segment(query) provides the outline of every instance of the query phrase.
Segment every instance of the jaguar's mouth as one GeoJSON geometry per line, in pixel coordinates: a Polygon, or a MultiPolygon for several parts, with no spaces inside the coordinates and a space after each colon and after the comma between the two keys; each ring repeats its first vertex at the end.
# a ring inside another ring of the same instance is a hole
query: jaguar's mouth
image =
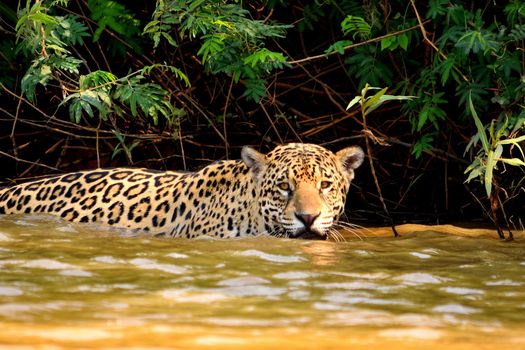
{"type": "Polygon", "coordinates": [[[327,235],[313,230],[307,229],[303,229],[303,230],[296,233],[292,235],[290,235],[290,238],[296,239],[315,240],[327,240],[327,235]]]}

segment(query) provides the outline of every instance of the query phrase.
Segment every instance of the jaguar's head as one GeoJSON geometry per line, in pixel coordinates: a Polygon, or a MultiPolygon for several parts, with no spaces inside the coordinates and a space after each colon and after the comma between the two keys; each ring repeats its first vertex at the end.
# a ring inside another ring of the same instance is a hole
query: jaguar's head
{"type": "Polygon", "coordinates": [[[334,154],[320,145],[293,143],[277,147],[266,155],[260,153],[249,147],[244,147],[242,151],[242,158],[244,162],[250,169],[250,173],[256,184],[260,213],[263,217],[267,233],[278,236],[323,239],[327,239],[333,224],[343,212],[347,193],[351,182],[354,177],[354,170],[362,164],[364,157],[362,149],[356,146],[345,148],[334,154]]]}

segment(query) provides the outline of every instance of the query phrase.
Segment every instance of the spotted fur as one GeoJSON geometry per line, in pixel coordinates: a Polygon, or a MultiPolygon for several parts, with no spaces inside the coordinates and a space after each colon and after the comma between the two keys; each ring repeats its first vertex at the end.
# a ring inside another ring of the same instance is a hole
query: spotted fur
{"type": "Polygon", "coordinates": [[[296,143],[279,146],[265,156],[249,147],[242,149],[242,160],[216,162],[199,171],[190,173],[168,172],[127,168],[99,169],[72,173],[18,185],[0,190],[0,214],[31,213],[47,213],[57,215],[68,221],[88,223],[100,223],[122,228],[147,232],[157,235],[192,238],[202,236],[223,237],[227,238],[265,234],[289,237],[326,238],[330,228],[343,211],[346,197],[355,169],[363,162],[363,151],[357,147],[345,148],[335,154],[318,145],[296,143]]]}

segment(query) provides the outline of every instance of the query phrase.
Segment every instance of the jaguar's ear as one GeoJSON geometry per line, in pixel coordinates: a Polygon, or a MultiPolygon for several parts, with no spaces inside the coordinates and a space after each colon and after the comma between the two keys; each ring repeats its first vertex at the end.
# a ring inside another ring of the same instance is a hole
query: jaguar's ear
{"type": "Polygon", "coordinates": [[[336,153],[336,157],[344,173],[347,177],[350,182],[354,176],[354,170],[360,166],[363,162],[364,158],[364,152],[360,147],[356,146],[350,146],[352,147],[345,148],[341,150],[336,153]]]}
{"type": "Polygon", "coordinates": [[[267,163],[265,155],[248,146],[244,146],[242,149],[241,154],[242,159],[246,166],[251,169],[254,174],[257,175],[264,169],[267,163]]]}

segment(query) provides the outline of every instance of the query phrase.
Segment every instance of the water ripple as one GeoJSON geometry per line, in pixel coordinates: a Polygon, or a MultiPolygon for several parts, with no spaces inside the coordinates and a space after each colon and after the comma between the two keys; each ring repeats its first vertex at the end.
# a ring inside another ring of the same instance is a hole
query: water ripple
{"type": "Polygon", "coordinates": [[[269,280],[254,276],[247,276],[245,277],[241,277],[224,280],[219,282],[218,285],[220,286],[237,287],[253,285],[269,284],[270,282],[269,280]]]}
{"type": "Polygon", "coordinates": [[[92,277],[93,275],[92,273],[84,270],[78,269],[64,269],[66,270],[62,270],[59,274],[64,276],[81,277],[92,277]]]}
{"type": "Polygon", "coordinates": [[[165,255],[168,257],[169,257],[177,259],[189,258],[189,256],[188,255],[174,252],[170,253],[165,255]]]}
{"type": "Polygon", "coordinates": [[[450,280],[450,279],[433,275],[428,273],[407,273],[394,278],[396,280],[401,282],[406,285],[411,285],[411,286],[415,285],[430,284],[438,284],[443,283],[450,280]]]}
{"type": "Polygon", "coordinates": [[[22,290],[18,288],[9,286],[1,286],[0,284],[0,296],[19,296],[24,294],[22,290]]]}
{"type": "Polygon", "coordinates": [[[165,272],[172,274],[185,274],[188,270],[187,268],[171,264],[167,264],[159,263],[155,260],[144,258],[135,258],[131,260],[130,259],[130,263],[140,268],[146,269],[157,270],[165,272]]]}
{"type": "Polygon", "coordinates": [[[158,292],[162,297],[178,303],[201,303],[205,304],[209,303],[213,303],[230,299],[230,297],[224,294],[216,292],[200,292],[188,290],[178,289],[169,289],[158,292]]]}
{"type": "Polygon", "coordinates": [[[508,279],[503,280],[491,281],[485,283],[485,285],[490,286],[522,286],[523,284],[523,283],[515,281],[508,279]]]}
{"type": "Polygon", "coordinates": [[[28,261],[22,263],[21,266],[27,268],[36,268],[52,270],[58,270],[75,269],[75,266],[70,264],[51,259],[37,259],[28,261]]]}
{"type": "Polygon", "coordinates": [[[314,274],[309,272],[297,271],[291,271],[287,272],[283,272],[279,273],[273,275],[273,277],[279,279],[294,280],[311,278],[317,276],[314,274]]]}
{"type": "Polygon", "coordinates": [[[471,314],[479,312],[479,310],[475,308],[469,307],[459,304],[447,304],[443,305],[440,305],[433,308],[432,311],[440,313],[449,314],[471,314]]]}
{"type": "Polygon", "coordinates": [[[112,256],[98,256],[91,259],[92,260],[96,262],[103,263],[112,264],[123,263],[126,261],[119,259],[117,259],[112,256]]]}
{"type": "Polygon", "coordinates": [[[482,290],[469,288],[456,287],[444,287],[440,289],[450,294],[465,295],[482,295],[486,293],[482,290]]]}
{"type": "Polygon", "coordinates": [[[416,252],[410,252],[409,254],[418,258],[423,259],[428,259],[432,257],[433,256],[428,254],[416,252]]]}
{"type": "Polygon", "coordinates": [[[336,289],[357,290],[363,289],[372,290],[377,290],[379,287],[379,285],[375,283],[359,281],[355,281],[351,282],[343,282],[327,283],[317,284],[317,286],[322,287],[328,289],[336,289]]]}
{"type": "Polygon", "coordinates": [[[301,262],[306,260],[302,257],[296,256],[290,256],[271,254],[267,253],[257,250],[245,250],[236,254],[242,256],[257,257],[264,260],[272,262],[281,263],[288,263],[301,262]]]}
{"type": "Polygon", "coordinates": [[[4,233],[5,232],[0,232],[0,241],[11,241],[11,239],[8,234],[4,233]]]}
{"type": "Polygon", "coordinates": [[[250,276],[245,277],[242,277],[225,280],[219,282],[218,285],[223,287],[215,290],[230,296],[244,297],[249,296],[272,297],[279,296],[287,292],[288,291],[284,288],[266,286],[271,282],[260,277],[250,276]]]}

